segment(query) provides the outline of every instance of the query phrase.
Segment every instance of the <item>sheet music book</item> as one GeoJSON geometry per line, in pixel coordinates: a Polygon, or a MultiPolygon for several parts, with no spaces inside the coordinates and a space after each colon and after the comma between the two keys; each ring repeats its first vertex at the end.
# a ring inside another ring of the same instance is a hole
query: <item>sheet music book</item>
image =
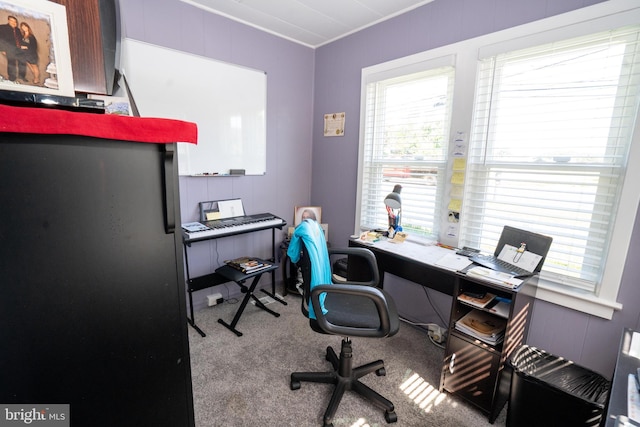
{"type": "Polygon", "coordinates": [[[233,199],[199,202],[200,214],[200,221],[208,221],[231,218],[236,217],[245,216],[245,213],[242,200],[238,198],[239,199],[233,199]]]}

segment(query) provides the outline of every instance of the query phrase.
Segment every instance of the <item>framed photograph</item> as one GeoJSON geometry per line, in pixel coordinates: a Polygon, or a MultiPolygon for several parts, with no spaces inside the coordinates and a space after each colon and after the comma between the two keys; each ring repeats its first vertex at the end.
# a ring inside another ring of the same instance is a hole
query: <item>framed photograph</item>
{"type": "Polygon", "coordinates": [[[70,53],[66,11],[66,7],[53,2],[37,0],[0,0],[0,90],[75,97],[70,53]]]}
{"type": "Polygon", "coordinates": [[[322,211],[321,207],[315,206],[296,206],[294,209],[294,227],[301,223],[303,219],[303,215],[307,216],[308,215],[312,215],[313,219],[314,217],[318,223],[321,223],[321,211],[322,211]]]}

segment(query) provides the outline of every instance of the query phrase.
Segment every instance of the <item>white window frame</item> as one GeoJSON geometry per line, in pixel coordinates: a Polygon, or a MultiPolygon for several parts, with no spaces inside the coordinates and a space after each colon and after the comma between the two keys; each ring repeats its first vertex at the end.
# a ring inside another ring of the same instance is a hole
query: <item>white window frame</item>
{"type": "MultiPolygon", "coordinates": [[[[471,127],[476,73],[478,58],[585,35],[640,23],[640,6],[636,0],[611,0],[599,4],[520,26],[365,68],[362,71],[360,149],[363,145],[366,85],[371,79],[401,68],[418,70],[439,58],[455,58],[455,78],[452,125],[450,135],[468,134],[471,127]]],[[[566,289],[549,280],[539,279],[536,298],[611,320],[614,311],[622,309],[622,305],[616,301],[626,260],[632,232],[640,200],[640,187],[636,184],[640,179],[640,120],[636,120],[629,156],[628,167],[617,212],[609,251],[602,281],[595,294],[566,289]]],[[[358,181],[358,193],[355,223],[355,230],[360,231],[360,193],[362,174],[362,160],[359,158],[358,181]]],[[[457,237],[451,239],[441,233],[440,242],[457,246],[457,237]]],[[[441,230],[446,230],[447,211],[443,208],[441,230]]],[[[450,155],[449,166],[453,160],[450,155]]]]}
{"type": "MultiPolygon", "coordinates": [[[[381,82],[401,76],[414,74],[418,72],[450,68],[454,65],[455,59],[453,56],[444,56],[446,57],[435,58],[416,64],[412,64],[389,70],[385,70],[380,73],[370,73],[365,80],[363,80],[365,93],[363,102],[367,103],[367,86],[371,83],[375,84],[381,82]]],[[[359,148],[359,164],[357,206],[358,230],[363,226],[383,227],[387,224],[371,224],[363,219],[366,215],[362,208],[362,204],[366,201],[362,199],[365,187],[374,188],[380,188],[379,182],[374,185],[366,186],[363,181],[364,177],[366,176],[365,169],[368,163],[370,168],[378,162],[370,160],[365,160],[366,156],[365,152],[366,148],[365,135],[361,134],[362,138],[359,148]]],[[[434,203],[437,211],[434,221],[434,231],[438,230],[440,225],[438,212],[443,196],[443,192],[441,187],[444,180],[442,177],[447,166],[442,164],[446,159],[446,154],[443,160],[439,159],[423,161],[402,161],[402,165],[406,165],[413,164],[418,167],[430,167],[438,170],[437,186],[434,203]]],[[[361,121],[364,130],[367,125],[366,115],[361,121]]],[[[401,221],[401,225],[406,225],[407,214],[402,215],[405,221],[401,221]]],[[[385,159],[382,163],[393,162],[389,159],[385,159]]],[[[383,198],[381,195],[380,200],[381,207],[383,198]]],[[[382,214],[386,219],[386,211],[382,214]]],[[[450,118],[450,113],[445,115],[450,118]]],[[[450,111],[450,105],[446,108],[450,111]]],[[[361,111],[365,112],[365,107],[361,111]]],[[[379,102],[376,98],[375,103],[379,102]]],[[[447,140],[444,144],[448,144],[447,140]]]]}

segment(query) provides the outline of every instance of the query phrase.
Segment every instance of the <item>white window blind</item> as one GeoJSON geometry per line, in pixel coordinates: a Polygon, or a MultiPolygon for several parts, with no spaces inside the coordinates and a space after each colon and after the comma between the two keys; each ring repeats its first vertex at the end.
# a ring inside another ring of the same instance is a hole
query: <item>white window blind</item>
{"type": "Polygon", "coordinates": [[[396,184],[402,185],[402,207],[401,224],[404,230],[417,234],[429,235],[437,234],[443,172],[446,166],[451,115],[451,102],[453,90],[454,68],[447,66],[371,82],[366,85],[363,145],[361,149],[360,225],[362,229],[379,228],[387,229],[388,219],[383,200],[396,184]]]}
{"type": "Polygon", "coordinates": [[[596,293],[603,274],[616,212],[624,180],[634,123],[638,112],[640,69],[639,27],[629,27],[480,59],[462,213],[461,243],[492,251],[505,224],[553,236],[554,240],[543,268],[543,275],[558,283],[596,293]]]}

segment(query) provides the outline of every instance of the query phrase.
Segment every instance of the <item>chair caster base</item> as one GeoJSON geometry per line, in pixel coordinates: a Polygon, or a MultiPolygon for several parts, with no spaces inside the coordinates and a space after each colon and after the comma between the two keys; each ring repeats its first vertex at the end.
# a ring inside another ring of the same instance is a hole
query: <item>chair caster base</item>
{"type": "Polygon", "coordinates": [[[397,422],[398,419],[396,413],[393,411],[385,411],[385,414],[384,414],[386,422],[389,423],[393,423],[397,422]]]}

